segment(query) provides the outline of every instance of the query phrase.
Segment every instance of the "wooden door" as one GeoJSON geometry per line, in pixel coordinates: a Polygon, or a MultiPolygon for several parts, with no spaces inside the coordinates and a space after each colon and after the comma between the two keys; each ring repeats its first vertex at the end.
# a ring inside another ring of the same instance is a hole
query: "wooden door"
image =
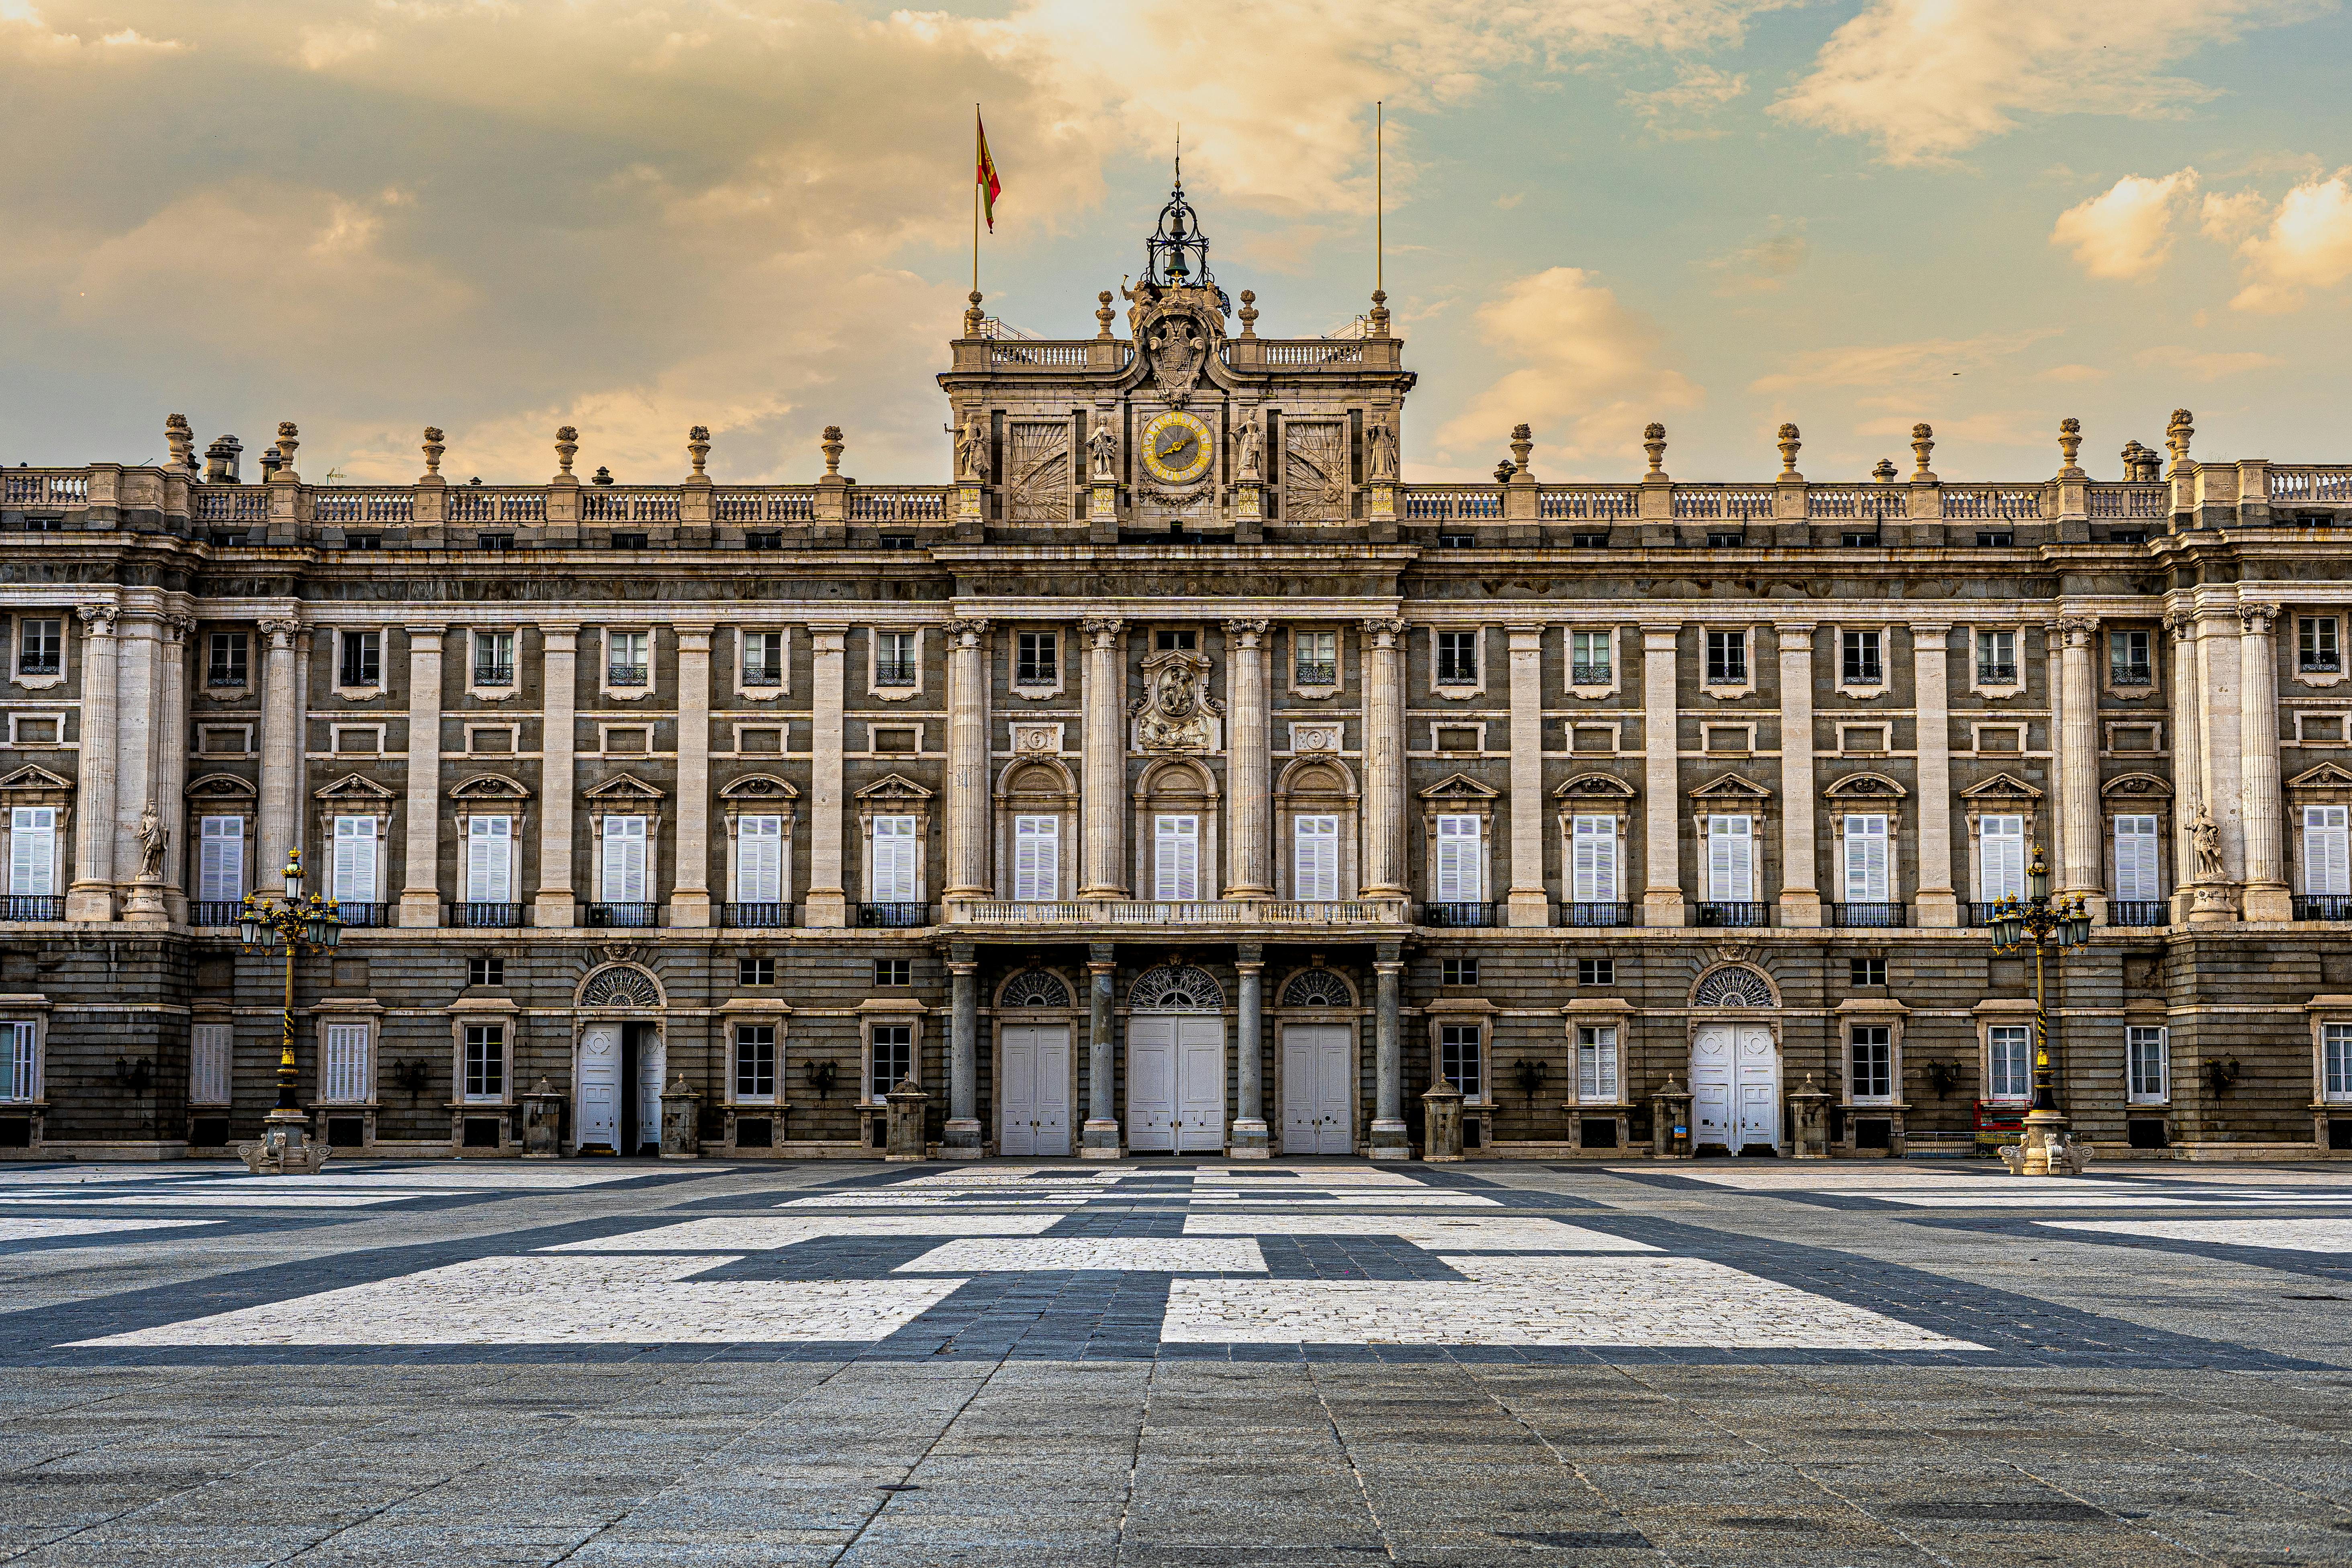
{"type": "Polygon", "coordinates": [[[1282,1060],[1283,1152],[1286,1154],[1343,1154],[1353,1152],[1352,1120],[1354,1094],[1349,1048],[1350,1029],[1343,1026],[1293,1026],[1285,1027],[1282,1060]]]}
{"type": "Polygon", "coordinates": [[[1127,1045],[1127,1107],[1129,1148],[1139,1151],[1172,1152],[1176,1149],[1176,1080],[1177,1016],[1162,1015],[1130,1016],[1127,1045]]]}
{"type": "Polygon", "coordinates": [[[1223,1016],[1207,1015],[1178,1018],[1178,1151],[1223,1153],[1226,1129],[1226,1071],[1225,1026],[1223,1016]]]}
{"type": "Polygon", "coordinates": [[[1694,1148],[1713,1144],[1736,1152],[1732,1106],[1732,1067],[1735,1047],[1734,1029],[1728,1025],[1700,1026],[1693,1042],[1690,1086],[1693,1098],[1691,1134],[1694,1148]]]}
{"type": "Polygon", "coordinates": [[[575,1148],[578,1152],[618,1153],[620,1138],[621,1026],[615,1024],[596,1024],[585,1028],[580,1044],[576,1087],[575,1148]]]}
{"type": "Polygon", "coordinates": [[[1779,1100],[1778,1066],[1771,1031],[1766,1026],[1742,1025],[1736,1029],[1738,1053],[1735,1069],[1738,1122],[1735,1150],[1756,1145],[1777,1149],[1780,1140],[1781,1121],[1779,1100]]]}
{"type": "Polygon", "coordinates": [[[998,1149],[1003,1155],[1064,1157],[1069,1154],[1069,1032],[1066,1026],[1008,1026],[1002,1035],[998,1149]]]}

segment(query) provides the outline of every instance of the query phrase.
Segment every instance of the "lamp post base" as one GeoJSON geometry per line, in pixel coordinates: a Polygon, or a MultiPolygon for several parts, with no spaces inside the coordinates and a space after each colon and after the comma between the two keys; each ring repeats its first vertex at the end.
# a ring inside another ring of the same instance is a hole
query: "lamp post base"
{"type": "Polygon", "coordinates": [[[309,1140],[307,1117],[298,1110],[274,1110],[265,1121],[262,1139],[236,1144],[236,1152],[247,1163],[250,1173],[258,1175],[317,1174],[333,1152],[330,1146],[309,1140]]]}
{"type": "Polygon", "coordinates": [[[2035,1110],[2027,1114],[2020,1144],[2001,1149],[2000,1155],[2013,1175],[2059,1177],[2080,1175],[2091,1159],[2092,1150],[2072,1139],[2067,1117],[2056,1110],[2035,1110]]]}

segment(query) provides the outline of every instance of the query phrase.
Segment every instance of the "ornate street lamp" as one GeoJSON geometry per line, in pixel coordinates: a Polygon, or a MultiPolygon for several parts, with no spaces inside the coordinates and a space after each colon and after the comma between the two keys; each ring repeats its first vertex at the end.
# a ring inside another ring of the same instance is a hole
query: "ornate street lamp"
{"type": "Polygon", "coordinates": [[[2053,899],[2042,849],[2037,844],[2028,873],[2028,896],[2023,901],[2007,895],[1995,904],[1989,925],[1997,952],[2013,953],[2031,944],[2035,959],[2032,1096],[2017,1156],[2011,1163],[2011,1173],[2027,1175],[2070,1174],[2079,1168],[2079,1157],[2069,1148],[2068,1121],[2057,1105],[2050,1046],[2044,970],[2045,951],[2080,945],[2090,940],[2091,919],[2080,896],[2053,899]]]}
{"type": "Polygon", "coordinates": [[[265,1121],[263,1140],[240,1150],[256,1173],[315,1173],[328,1154],[324,1146],[307,1144],[308,1120],[298,1103],[294,1028],[294,985],[296,959],[304,953],[331,951],[338,945],[341,926],[336,905],[313,894],[305,899],[299,849],[291,849],[283,874],[283,899],[268,901],[257,892],[246,895],[237,924],[246,952],[258,953],[284,951],[284,973],[278,1101],[265,1121]]]}

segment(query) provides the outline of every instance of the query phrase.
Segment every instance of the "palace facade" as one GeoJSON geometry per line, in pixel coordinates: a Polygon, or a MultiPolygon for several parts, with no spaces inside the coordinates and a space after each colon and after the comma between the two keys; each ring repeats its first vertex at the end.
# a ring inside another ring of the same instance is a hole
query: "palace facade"
{"type": "Polygon", "coordinates": [[[0,914],[0,1156],[152,1158],[226,1153],[275,1101],[283,963],[236,940],[240,900],[275,894],[289,849],[343,919],[340,947],[296,966],[298,1091],[320,1137],[354,1154],[871,1156],[892,1085],[919,1087],[928,1142],[948,1155],[1354,1153],[1405,1158],[1429,1136],[1424,1091],[1458,1089],[1468,1156],[1972,1152],[2030,1092],[2033,956],[1995,952],[1986,917],[2044,858],[2053,889],[2088,906],[2092,939],[2046,964],[2059,1099],[2105,1159],[2352,1154],[2352,690],[2345,672],[2352,467],[2195,458],[2189,413],[2094,479],[2067,420],[2046,478],[1948,481],[1920,425],[1908,469],[1809,480],[1786,426],[1777,471],[1731,484],[1674,478],[1662,427],[1623,483],[1549,484],[1524,426],[1488,484],[1401,483],[1397,451],[1414,381],[1381,297],[1348,336],[1262,337],[1253,294],[1225,295],[1180,193],[1126,299],[1100,294],[1093,336],[1038,342],[968,311],[945,374],[950,483],[859,483],[833,429],[814,484],[719,484],[698,427],[676,483],[575,475],[576,433],[557,431],[553,478],[519,486],[446,478],[436,429],[411,485],[309,481],[291,422],[258,457],[168,420],[169,462],[0,470],[6,894],[0,914]]]}

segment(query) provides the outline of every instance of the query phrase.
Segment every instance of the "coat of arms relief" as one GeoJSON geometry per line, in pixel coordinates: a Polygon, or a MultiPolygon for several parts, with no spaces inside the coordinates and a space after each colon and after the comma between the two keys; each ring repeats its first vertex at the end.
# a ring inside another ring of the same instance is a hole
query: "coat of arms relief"
{"type": "Polygon", "coordinates": [[[1166,752],[1207,752],[1218,749],[1221,705],[1209,692],[1210,659],[1197,651],[1169,649],[1151,654],[1143,663],[1145,694],[1132,704],[1136,750],[1166,752]]]}

